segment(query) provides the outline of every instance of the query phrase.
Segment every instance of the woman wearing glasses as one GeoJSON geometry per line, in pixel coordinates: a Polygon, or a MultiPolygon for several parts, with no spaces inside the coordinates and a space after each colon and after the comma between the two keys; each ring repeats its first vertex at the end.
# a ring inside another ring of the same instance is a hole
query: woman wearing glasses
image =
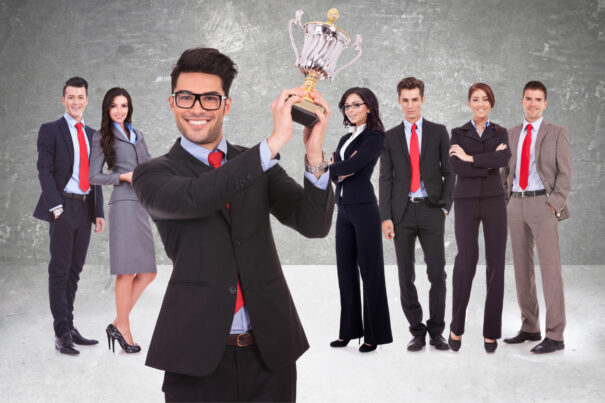
{"type": "Polygon", "coordinates": [[[453,299],[449,343],[450,349],[457,352],[461,346],[461,337],[465,329],[465,317],[479,254],[478,239],[479,224],[482,223],[485,243],[487,286],[484,311],[483,334],[485,351],[489,353],[495,352],[497,345],[497,339],[501,337],[501,322],[503,303],[505,257],[507,234],[507,225],[505,195],[498,169],[507,166],[511,153],[508,147],[508,139],[507,130],[489,120],[489,113],[496,102],[492,89],[485,83],[475,83],[468,90],[468,104],[473,114],[472,120],[461,127],[452,130],[450,154],[450,168],[458,176],[453,194],[455,214],[455,233],[458,251],[453,268],[453,299]]]}
{"type": "Polygon", "coordinates": [[[372,91],[366,88],[353,87],[344,93],[339,103],[343,115],[345,127],[349,127],[351,132],[341,138],[329,169],[331,178],[336,184],[335,199],[338,206],[336,233],[337,270],[339,283],[341,308],[339,338],[329,344],[333,347],[345,347],[351,339],[364,337],[364,343],[358,350],[365,353],[375,350],[377,345],[392,342],[392,338],[386,293],[381,232],[381,220],[376,198],[371,181],[371,176],[382,150],[384,138],[384,129],[379,114],[379,106],[376,97],[372,91]],[[359,278],[360,273],[363,284],[363,317],[359,278]]]}
{"type": "Polygon", "coordinates": [[[156,278],[156,265],[153,239],[148,215],[140,204],[132,187],[132,174],[135,167],[151,158],[141,132],[132,127],[131,119],[133,111],[131,97],[124,88],[112,88],[105,95],[102,105],[102,120],[100,130],[94,134],[91,148],[90,167],[90,183],[97,185],[113,185],[114,187],[109,203],[109,223],[110,273],[117,275],[115,283],[116,317],[106,328],[108,342],[117,340],[119,344],[126,353],[135,353],[141,351],[140,346],[134,343],[130,328],[129,315],[136,302],[144,290],[156,278]],[[108,173],[103,172],[103,165],[107,163],[108,173]]]}

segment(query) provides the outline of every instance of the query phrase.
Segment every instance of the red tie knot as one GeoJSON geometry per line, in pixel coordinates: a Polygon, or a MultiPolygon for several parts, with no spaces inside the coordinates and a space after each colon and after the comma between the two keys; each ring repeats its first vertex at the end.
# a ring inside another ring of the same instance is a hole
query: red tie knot
{"type": "Polygon", "coordinates": [[[75,127],[80,130],[82,129],[83,125],[81,122],[79,122],[75,124],[75,127]]]}
{"type": "Polygon", "coordinates": [[[223,156],[223,152],[219,150],[216,151],[212,152],[211,152],[208,157],[208,161],[210,165],[214,168],[216,168],[220,167],[222,162],[223,156]]]}
{"type": "Polygon", "coordinates": [[[526,127],[528,132],[531,132],[533,128],[534,127],[530,124],[529,123],[526,127]]]}
{"type": "Polygon", "coordinates": [[[418,126],[414,123],[411,128],[412,131],[415,131],[417,127],[418,126]]]}

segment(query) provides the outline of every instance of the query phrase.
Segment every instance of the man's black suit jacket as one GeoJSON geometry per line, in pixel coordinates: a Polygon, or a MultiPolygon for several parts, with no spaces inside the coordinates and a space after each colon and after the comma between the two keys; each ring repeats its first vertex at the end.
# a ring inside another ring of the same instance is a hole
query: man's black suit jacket
{"type": "Polygon", "coordinates": [[[364,130],[360,135],[351,142],[345,151],[345,160],[341,158],[340,152],[343,145],[352,135],[352,132],[342,137],[334,154],[334,163],[330,165],[330,176],[332,181],[336,183],[336,203],[343,204],[376,203],[377,201],[371,181],[371,177],[376,163],[381,153],[384,140],[384,133],[381,131],[364,130]],[[337,180],[339,176],[344,176],[350,175],[342,181],[337,180]],[[340,197],[342,187],[344,187],[343,198],[340,197]],[[351,156],[355,151],[355,155],[351,156]]]}
{"type": "MultiPolygon", "coordinates": [[[[51,222],[54,218],[49,209],[64,203],[63,191],[73,173],[74,157],[73,143],[67,122],[63,116],[55,121],[43,124],[39,130],[37,145],[38,152],[37,169],[42,192],[33,214],[35,218],[51,222]]],[[[92,203],[90,203],[90,220],[94,223],[96,217],[104,217],[103,206],[103,198],[101,186],[91,186],[92,203]]],[[[89,143],[92,144],[92,136],[95,130],[85,126],[85,130],[89,143]]]]}
{"type": "MultiPolygon", "coordinates": [[[[381,214],[383,220],[392,220],[394,224],[398,224],[403,219],[409,198],[411,178],[411,168],[408,148],[403,123],[387,131],[380,163],[379,192],[379,203],[381,214]]],[[[423,118],[422,123],[422,137],[420,147],[420,174],[430,201],[434,204],[448,211],[452,208],[452,194],[455,178],[450,171],[449,164],[449,137],[445,126],[431,122],[423,118]]]]}
{"type": "Polygon", "coordinates": [[[292,364],[309,346],[293,302],[280,264],[270,225],[270,214],[307,237],[324,237],[329,233],[333,210],[333,194],[331,186],[322,191],[305,179],[304,190],[278,164],[263,174],[260,161],[259,144],[248,150],[228,143],[227,162],[219,169],[212,169],[185,151],[178,140],[168,154],[139,165],[134,171],[133,184],[138,197],[156,224],[166,251],[174,266],[149,348],[146,365],[163,370],[200,377],[213,373],[221,359],[232,323],[236,298],[236,283],[239,276],[258,349],[268,368],[275,370],[292,364]]]}

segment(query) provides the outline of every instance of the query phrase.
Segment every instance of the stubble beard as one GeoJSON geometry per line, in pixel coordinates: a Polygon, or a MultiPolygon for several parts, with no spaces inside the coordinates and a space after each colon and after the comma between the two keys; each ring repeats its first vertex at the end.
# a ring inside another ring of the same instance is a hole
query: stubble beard
{"type": "Polygon", "coordinates": [[[208,128],[208,131],[206,135],[201,137],[195,137],[187,133],[187,129],[177,119],[177,127],[183,136],[188,140],[198,145],[202,146],[215,143],[222,135],[222,120],[220,121],[216,120],[212,126],[208,128]]]}

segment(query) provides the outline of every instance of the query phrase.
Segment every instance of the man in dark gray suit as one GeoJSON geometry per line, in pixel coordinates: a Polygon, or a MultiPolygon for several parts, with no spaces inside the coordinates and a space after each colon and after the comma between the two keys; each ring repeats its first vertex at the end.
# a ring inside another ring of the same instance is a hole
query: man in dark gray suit
{"type": "Polygon", "coordinates": [[[222,124],[230,109],[229,89],[237,71],[231,59],[214,49],[198,48],[184,51],[172,72],[172,92],[169,102],[177,127],[182,135],[167,154],[140,165],[134,170],[133,185],[140,200],[158,227],[166,252],[174,266],[150,346],[146,365],[166,371],[163,388],[167,401],[294,401],[296,396],[296,360],[309,347],[283,274],[272,235],[270,215],[308,237],[325,237],[330,229],[334,203],[322,147],[330,110],[325,100],[316,91],[311,94],[327,112],[316,111],[319,121],[312,129],[305,128],[303,136],[306,152],[306,168],[304,188],[287,175],[276,161],[277,153],[292,137],[293,127],[291,105],[302,100],[302,89],[285,90],[272,104],[274,124],[272,134],[265,140],[249,149],[228,143],[223,135],[222,124]]]}
{"type": "Polygon", "coordinates": [[[445,217],[452,206],[452,192],[455,178],[449,170],[449,137],[445,126],[427,121],[420,113],[425,99],[423,82],[413,77],[407,77],[400,81],[397,87],[398,98],[404,117],[403,122],[387,132],[380,164],[379,203],[383,221],[382,230],[386,239],[394,240],[398,266],[402,308],[408,320],[413,338],[407,346],[408,351],[420,351],[425,345],[426,332],[430,334],[430,344],[441,350],[449,350],[448,344],[441,334],[444,329],[446,286],[444,239],[445,217]],[[424,253],[428,276],[431,286],[429,293],[429,318],[425,326],[415,284],[415,247],[417,237],[424,253]]]}

